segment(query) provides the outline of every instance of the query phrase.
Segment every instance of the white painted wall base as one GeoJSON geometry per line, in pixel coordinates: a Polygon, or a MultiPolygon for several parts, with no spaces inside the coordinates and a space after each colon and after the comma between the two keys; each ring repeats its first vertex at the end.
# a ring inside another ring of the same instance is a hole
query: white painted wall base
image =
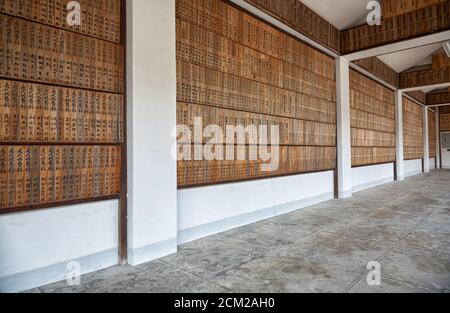
{"type": "Polygon", "coordinates": [[[445,154],[443,151],[442,164],[442,168],[445,169],[450,169],[450,154],[449,152],[445,152],[445,154]]]}
{"type": "Polygon", "coordinates": [[[390,164],[385,164],[369,166],[353,168],[352,171],[352,176],[353,192],[358,192],[367,189],[371,188],[394,181],[394,163],[388,163],[390,164]]]}
{"type": "Polygon", "coordinates": [[[177,247],[178,245],[177,238],[176,238],[152,244],[139,248],[135,249],[129,248],[128,251],[128,262],[131,266],[135,266],[154,260],[161,258],[168,255],[173,254],[177,252],[177,247]]]}
{"type": "Polygon", "coordinates": [[[252,223],[333,199],[334,195],[334,171],[291,176],[215,186],[211,186],[180,190],[178,192],[178,243],[181,244],[252,223]]]}
{"type": "Polygon", "coordinates": [[[422,159],[419,159],[415,160],[406,160],[404,161],[405,171],[405,177],[407,177],[417,175],[423,173],[422,163],[422,159]]]}
{"type": "MultiPolygon", "coordinates": [[[[5,277],[0,278],[0,293],[13,293],[26,291],[50,284],[62,281],[67,279],[67,276],[70,271],[68,268],[69,261],[65,261],[60,263],[37,269],[5,277]]],[[[81,274],[83,275],[98,271],[118,264],[118,248],[71,260],[79,263],[82,270],[81,274]]],[[[83,279],[81,276],[81,283],[83,283],[83,279]]]]}
{"type": "Polygon", "coordinates": [[[81,264],[81,273],[85,274],[118,264],[118,200],[113,200],[51,209],[0,216],[0,292],[19,292],[63,280],[70,271],[66,267],[69,262],[76,261],[81,264]]]}
{"type": "Polygon", "coordinates": [[[430,159],[430,169],[432,170],[436,169],[436,159],[437,158],[433,157],[431,158],[430,159]]]}

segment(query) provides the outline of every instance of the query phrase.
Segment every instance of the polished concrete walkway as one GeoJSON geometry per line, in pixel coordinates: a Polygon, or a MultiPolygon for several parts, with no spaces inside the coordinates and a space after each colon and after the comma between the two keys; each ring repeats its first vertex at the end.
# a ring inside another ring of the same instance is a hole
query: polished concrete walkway
{"type": "Polygon", "coordinates": [[[355,194],[350,200],[332,201],[289,214],[220,234],[181,246],[178,254],[137,267],[116,267],[82,277],[82,286],[74,288],[67,286],[65,282],[43,287],[33,292],[260,292],[450,292],[450,171],[435,171],[431,174],[419,175],[400,183],[393,183],[355,194]],[[366,283],[367,263],[376,260],[381,264],[382,281],[380,287],[371,287],[366,283]]]}

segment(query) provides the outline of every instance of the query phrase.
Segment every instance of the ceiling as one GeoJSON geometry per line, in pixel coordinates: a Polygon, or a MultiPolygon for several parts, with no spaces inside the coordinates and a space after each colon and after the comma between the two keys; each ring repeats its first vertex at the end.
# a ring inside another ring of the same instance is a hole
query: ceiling
{"type": "Polygon", "coordinates": [[[341,30],[360,25],[366,22],[368,11],[366,7],[369,1],[365,0],[300,0],[300,1],[337,28],[341,30]]]}
{"type": "MultiPolygon", "coordinates": [[[[366,19],[369,12],[366,7],[369,0],[300,0],[300,1],[337,28],[343,30],[366,23],[366,19]]],[[[417,66],[423,66],[432,64],[432,55],[443,48],[441,43],[437,43],[431,45],[423,46],[412,49],[401,51],[394,53],[378,56],[378,58],[397,72],[400,73],[417,66]]],[[[428,92],[432,90],[422,90],[428,92]]]]}
{"type": "Polygon", "coordinates": [[[432,63],[432,55],[443,48],[441,43],[437,43],[431,45],[423,46],[412,49],[406,50],[384,55],[378,56],[378,58],[397,72],[402,72],[416,66],[427,65],[432,63]]]}
{"type": "MultiPolygon", "coordinates": [[[[397,52],[389,54],[378,56],[379,59],[397,72],[400,73],[410,69],[414,67],[428,65],[432,65],[432,58],[433,54],[442,50],[442,43],[437,43],[431,45],[423,46],[407,50],[397,52]]],[[[426,93],[433,91],[435,89],[425,88],[421,90],[426,93]]]]}

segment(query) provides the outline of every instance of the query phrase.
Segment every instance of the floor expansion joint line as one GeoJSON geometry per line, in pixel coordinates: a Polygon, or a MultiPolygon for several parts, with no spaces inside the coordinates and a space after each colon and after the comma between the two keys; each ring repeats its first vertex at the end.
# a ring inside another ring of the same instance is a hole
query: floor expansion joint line
{"type": "MultiPolygon", "coordinates": [[[[410,231],[405,235],[397,242],[391,247],[383,254],[376,260],[378,261],[382,261],[385,257],[402,243],[411,233],[411,231],[410,231]]],[[[361,276],[361,277],[345,290],[345,293],[349,293],[353,287],[354,288],[364,277],[368,277],[367,276],[370,271],[371,270],[366,270],[361,276]]]]}

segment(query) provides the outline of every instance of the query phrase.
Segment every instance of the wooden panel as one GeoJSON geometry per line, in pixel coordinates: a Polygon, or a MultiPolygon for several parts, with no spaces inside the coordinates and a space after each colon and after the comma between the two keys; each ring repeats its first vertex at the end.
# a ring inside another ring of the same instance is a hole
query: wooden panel
{"type": "Polygon", "coordinates": [[[319,42],[337,52],[339,51],[340,47],[340,31],[298,0],[244,0],[247,2],[259,8],[301,33],[319,42]]]}
{"type": "MultiPolygon", "coordinates": [[[[177,123],[180,125],[186,125],[190,127],[192,134],[194,131],[194,118],[202,118],[203,125],[219,125],[224,131],[228,125],[240,125],[247,127],[254,125],[257,130],[261,126],[278,126],[280,131],[280,145],[287,145],[316,146],[327,146],[336,147],[336,125],[296,119],[238,111],[218,108],[210,106],[178,102],[177,109],[177,123]]],[[[205,137],[202,142],[194,142],[197,143],[206,143],[207,139],[205,137]]],[[[247,137],[245,144],[250,144],[247,137]]],[[[268,143],[273,144],[269,138],[268,143]]],[[[189,143],[185,142],[180,141],[180,143],[189,143]]]]}
{"type": "Polygon", "coordinates": [[[66,2],[57,0],[3,0],[0,6],[0,214],[106,199],[118,198],[123,184],[121,177],[124,149],[124,51],[121,30],[121,12],[123,3],[119,0],[107,0],[101,1],[81,0],[81,26],[69,27],[66,22],[66,2]]]}
{"type": "Polygon", "coordinates": [[[330,98],[335,99],[331,101],[319,98],[311,89],[305,89],[305,93],[294,92],[286,89],[265,84],[241,77],[221,72],[179,61],[177,65],[177,97],[179,101],[183,102],[200,104],[243,111],[286,117],[301,118],[308,120],[329,123],[336,123],[336,111],[335,94],[330,90],[330,98]]]}
{"type": "Polygon", "coordinates": [[[450,104],[449,106],[445,106],[439,107],[439,112],[442,114],[446,114],[450,113],[450,104]]]}
{"type": "Polygon", "coordinates": [[[426,104],[427,102],[427,94],[422,91],[418,90],[419,91],[413,91],[406,93],[410,96],[416,100],[423,104],[426,104]]]}
{"type": "Polygon", "coordinates": [[[396,148],[368,147],[352,147],[352,166],[362,166],[369,165],[386,163],[395,162],[396,156],[396,148]]]}
{"type": "Polygon", "coordinates": [[[372,80],[357,72],[352,70],[350,76],[351,125],[352,165],[357,166],[377,164],[381,163],[394,162],[396,157],[395,128],[395,104],[394,93],[382,85],[372,80]]]}
{"type": "Polygon", "coordinates": [[[427,86],[436,84],[447,83],[450,81],[450,66],[445,68],[434,69],[429,69],[417,71],[408,72],[400,74],[400,88],[403,89],[417,87],[427,86]]]}
{"type": "Polygon", "coordinates": [[[450,103],[450,93],[438,93],[436,94],[428,94],[427,97],[427,105],[443,104],[450,103]]]}
{"type": "Polygon", "coordinates": [[[422,9],[432,5],[446,2],[448,0],[383,0],[381,2],[382,8],[383,18],[389,18],[422,9]]]}
{"type": "Polygon", "coordinates": [[[177,26],[177,56],[178,60],[217,71],[240,77],[287,90],[312,96],[329,101],[335,102],[336,98],[334,75],[333,64],[334,60],[327,58],[326,66],[315,71],[308,69],[314,67],[316,62],[322,63],[322,59],[315,59],[313,55],[303,57],[311,58],[310,65],[302,66],[272,57],[256,50],[222,37],[196,26],[187,23],[178,19],[177,26]],[[212,36],[215,41],[205,39],[212,36]],[[327,72],[325,68],[331,69],[327,72]]]}
{"type": "Polygon", "coordinates": [[[422,159],[424,157],[423,148],[423,108],[414,102],[404,97],[403,98],[403,125],[404,147],[404,160],[422,159]]]}
{"type": "MultiPolygon", "coordinates": [[[[306,45],[221,0],[176,0],[177,32],[177,124],[187,125],[194,133],[194,120],[201,117],[203,126],[218,125],[225,132],[227,126],[239,125],[245,127],[278,126],[280,133],[280,163],[277,169],[267,172],[260,170],[261,160],[247,160],[233,161],[216,160],[178,161],[178,186],[184,187],[227,182],[334,169],[336,162],[336,100],[335,61],[306,45]]],[[[242,146],[248,154],[254,143],[248,136],[245,142],[233,142],[232,146],[236,151],[242,146]]],[[[191,141],[179,139],[179,143],[192,149],[191,141]]],[[[207,143],[208,139],[195,139],[194,143],[207,143]]]]}
{"type": "MultiPolygon", "coordinates": [[[[265,163],[260,160],[249,161],[247,155],[247,160],[225,161],[208,161],[204,160],[200,161],[178,161],[178,184],[182,187],[188,187],[209,184],[231,182],[253,179],[264,178],[318,171],[329,170],[335,169],[336,165],[336,147],[300,147],[280,146],[280,157],[278,169],[274,171],[261,171],[261,165],[265,163]]],[[[236,152],[238,147],[232,146],[236,152]]]]}
{"type": "Polygon", "coordinates": [[[71,26],[66,22],[67,10],[66,6],[69,1],[55,0],[4,0],[0,2],[0,12],[5,13],[34,21],[61,28],[102,39],[120,43],[121,35],[120,21],[121,17],[121,8],[120,1],[114,0],[78,0],[81,7],[81,26],[71,26]]]}
{"type": "Polygon", "coordinates": [[[428,114],[428,124],[429,144],[429,153],[430,157],[436,157],[437,146],[436,145],[437,136],[436,123],[436,114],[433,112],[429,111],[428,114]]]}
{"type": "Polygon", "coordinates": [[[445,113],[447,114],[441,114],[440,117],[440,128],[441,132],[449,132],[450,130],[450,113],[445,113]]]}
{"type": "Polygon", "coordinates": [[[398,88],[399,82],[399,77],[398,73],[391,68],[376,57],[370,57],[372,58],[367,58],[354,61],[355,64],[363,68],[380,79],[392,85],[393,86],[398,88]]]}
{"type": "Polygon", "coordinates": [[[371,48],[399,41],[417,37],[446,30],[450,27],[450,13],[449,9],[450,1],[445,2],[425,7],[415,11],[406,13],[401,15],[383,19],[381,26],[373,26],[365,25],[357,27],[341,32],[341,53],[346,54],[353,52],[371,48]]]}
{"type": "Polygon", "coordinates": [[[47,85],[6,80],[0,79],[0,122],[0,143],[37,143],[41,142],[50,143],[118,143],[120,139],[119,130],[123,128],[120,108],[123,102],[122,95],[106,93],[47,85]]]}
{"type": "Polygon", "coordinates": [[[0,210],[8,208],[32,206],[81,199],[89,199],[102,196],[118,195],[120,191],[120,174],[121,152],[120,146],[18,146],[0,145],[0,162],[2,166],[0,170],[0,210]]]}
{"type": "Polygon", "coordinates": [[[0,55],[4,55],[4,63],[0,70],[0,77],[18,79],[106,91],[118,93],[123,92],[123,69],[124,65],[123,54],[123,47],[117,44],[88,37],[71,32],[5,15],[0,13],[0,27],[3,31],[0,40],[0,55]]]}
{"type": "Polygon", "coordinates": [[[448,67],[450,67],[450,59],[445,52],[441,52],[433,55],[432,60],[432,68],[434,69],[438,69],[448,67]]]}

